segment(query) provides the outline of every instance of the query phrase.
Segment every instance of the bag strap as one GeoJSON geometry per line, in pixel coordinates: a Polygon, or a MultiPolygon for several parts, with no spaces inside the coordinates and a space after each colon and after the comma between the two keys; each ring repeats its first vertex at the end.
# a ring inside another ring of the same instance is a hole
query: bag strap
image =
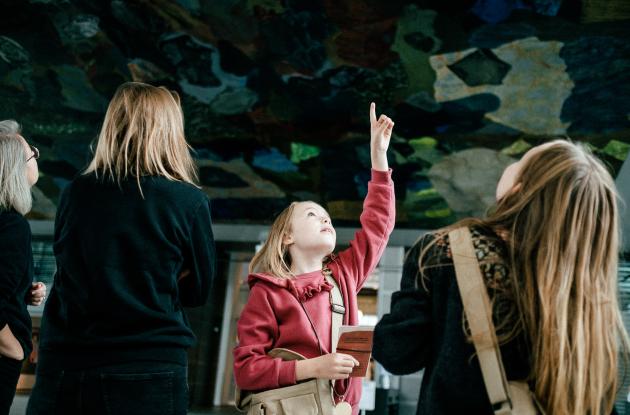
{"type": "MultiPolygon", "coordinates": [[[[324,268],[324,275],[326,279],[333,287],[330,292],[331,314],[331,353],[336,352],[339,334],[339,330],[343,322],[343,318],[346,311],[342,294],[337,282],[328,268],[324,268]]],[[[335,390],[336,382],[344,382],[342,379],[337,381],[331,381],[331,391],[334,403],[336,394],[335,390]]]]}
{"type": "Polygon", "coordinates": [[[345,309],[343,297],[341,291],[337,282],[330,272],[324,272],[325,278],[333,287],[330,293],[330,300],[332,313],[331,332],[331,353],[336,351],[340,327],[343,323],[343,319],[346,309],[345,309]]]}
{"type": "Polygon", "coordinates": [[[464,308],[465,315],[470,329],[472,339],[480,364],[482,375],[493,410],[495,415],[512,414],[512,407],[507,380],[501,357],[492,317],[492,310],[486,286],[483,280],[470,232],[466,226],[449,232],[450,247],[455,268],[457,282],[464,308]]]}

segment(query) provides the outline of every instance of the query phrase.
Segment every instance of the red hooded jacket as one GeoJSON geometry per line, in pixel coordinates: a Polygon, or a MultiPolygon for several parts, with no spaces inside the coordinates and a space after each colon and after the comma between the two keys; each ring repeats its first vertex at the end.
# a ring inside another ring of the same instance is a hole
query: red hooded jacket
{"type": "MultiPolygon", "coordinates": [[[[239,343],[234,350],[234,372],[237,385],[243,390],[260,391],[296,384],[295,361],[284,361],[268,357],[267,353],[274,348],[288,348],[311,359],[320,356],[317,339],[309,321],[299,302],[303,302],[321,341],[323,353],[331,353],[331,313],[329,292],[333,288],[325,279],[321,270],[296,276],[292,279],[282,279],[266,274],[249,274],[250,295],[238,321],[238,333],[239,343]]],[[[372,170],[372,178],[368,185],[368,191],[360,219],[361,227],[347,249],[334,256],[328,265],[341,290],[347,310],[343,320],[343,325],[358,325],[357,293],[382,256],[395,222],[395,194],[390,170],[386,172],[372,170]]],[[[361,395],[361,378],[350,378],[349,381],[336,382],[336,393],[353,406],[353,414],[358,414],[358,405],[361,395]]]]}

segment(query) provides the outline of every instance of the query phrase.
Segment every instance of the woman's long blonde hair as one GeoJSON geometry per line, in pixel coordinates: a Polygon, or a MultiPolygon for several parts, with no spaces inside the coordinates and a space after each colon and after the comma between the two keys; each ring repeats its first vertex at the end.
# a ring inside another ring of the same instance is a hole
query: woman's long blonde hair
{"type": "Polygon", "coordinates": [[[0,121],[0,210],[7,210],[14,209],[19,213],[23,215],[27,214],[32,208],[32,200],[31,187],[28,182],[26,169],[27,163],[27,157],[22,140],[20,136],[20,128],[18,123],[12,120],[0,121]]]}
{"type": "Polygon", "coordinates": [[[444,231],[460,226],[479,225],[506,233],[509,252],[510,283],[515,312],[510,318],[510,324],[517,324],[510,337],[523,333],[531,347],[531,368],[530,379],[535,385],[535,394],[549,414],[607,414],[612,411],[618,384],[618,353],[629,351],[630,343],[621,316],[617,296],[619,233],[616,190],[613,179],[601,162],[584,146],[558,139],[549,146],[532,155],[523,166],[518,178],[520,189],[503,197],[488,217],[482,220],[468,219],[455,224],[444,231]]]}
{"type": "Polygon", "coordinates": [[[197,178],[197,171],[184,136],[183,114],[177,94],[163,87],[157,87],[137,82],[129,82],[123,84],[118,88],[109,104],[93,158],[84,174],[94,173],[104,175],[118,182],[131,176],[136,178],[139,187],[141,176],[163,176],[170,180],[179,181],[196,184],[197,178]]]}
{"type": "Polygon", "coordinates": [[[249,265],[249,273],[253,273],[257,272],[270,274],[276,277],[288,279],[294,276],[291,270],[291,260],[288,247],[284,242],[284,237],[291,232],[291,221],[295,207],[299,202],[293,202],[278,215],[271,226],[268,236],[260,250],[254,256],[249,265]]]}

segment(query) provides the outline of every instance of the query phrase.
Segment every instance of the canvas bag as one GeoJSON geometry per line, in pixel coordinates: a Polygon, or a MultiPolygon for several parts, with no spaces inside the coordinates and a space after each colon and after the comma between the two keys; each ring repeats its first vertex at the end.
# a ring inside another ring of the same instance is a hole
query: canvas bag
{"type": "Polygon", "coordinates": [[[450,246],[456,273],[456,279],[476,352],[480,364],[483,380],[495,415],[531,415],[544,414],[542,407],[531,391],[527,382],[521,381],[508,381],[504,369],[492,317],[492,310],[486,286],[483,279],[470,232],[466,226],[449,232],[450,246]]]}
{"type": "MultiPolygon", "coordinates": [[[[325,379],[311,379],[298,384],[269,390],[257,393],[252,393],[241,391],[237,388],[236,395],[236,406],[241,412],[245,412],[249,415],[288,415],[293,414],[316,415],[332,415],[334,409],[330,381],[325,379]]],[[[304,356],[288,349],[277,348],[272,350],[267,354],[271,357],[287,360],[304,360],[304,356]]]]}
{"type": "MultiPolygon", "coordinates": [[[[257,393],[252,393],[236,388],[235,405],[238,410],[249,415],[331,415],[335,415],[335,406],[331,381],[324,379],[311,379],[290,386],[273,389],[257,393]]],[[[334,287],[331,291],[331,307],[332,311],[331,338],[334,351],[345,309],[341,292],[336,282],[329,272],[324,272],[326,279],[334,287]]],[[[285,360],[305,360],[304,356],[291,350],[282,348],[276,348],[269,351],[268,356],[285,360]]]]}

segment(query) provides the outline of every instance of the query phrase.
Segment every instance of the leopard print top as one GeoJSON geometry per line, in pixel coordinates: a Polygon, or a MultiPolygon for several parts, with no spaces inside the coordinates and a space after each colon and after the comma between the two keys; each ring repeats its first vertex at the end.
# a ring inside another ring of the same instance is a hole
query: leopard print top
{"type": "MultiPolygon", "coordinates": [[[[514,330],[518,314],[516,308],[509,268],[507,263],[508,251],[505,242],[497,236],[472,225],[470,230],[477,257],[493,308],[493,318],[498,338],[510,335],[514,330]]],[[[439,253],[434,261],[444,263],[452,263],[452,256],[448,234],[444,233],[436,235],[435,245],[439,253]]]]}

